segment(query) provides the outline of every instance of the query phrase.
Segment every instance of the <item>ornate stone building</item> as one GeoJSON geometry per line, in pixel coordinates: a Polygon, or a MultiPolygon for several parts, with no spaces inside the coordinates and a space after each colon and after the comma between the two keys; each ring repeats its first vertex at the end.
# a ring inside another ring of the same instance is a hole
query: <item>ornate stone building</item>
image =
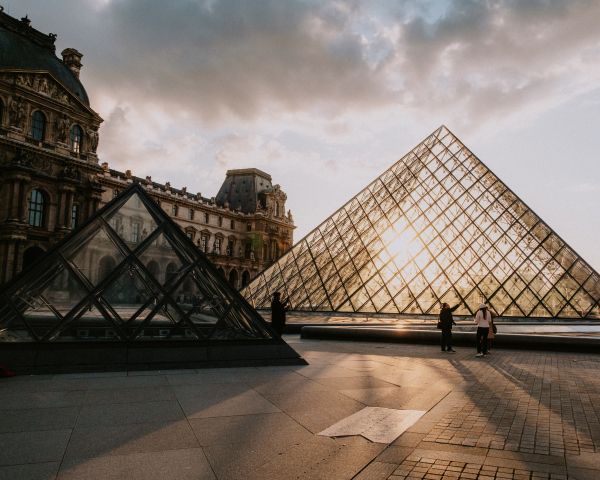
{"type": "MultiPolygon", "coordinates": [[[[79,79],[82,54],[71,48],[63,49],[61,61],[55,54],[55,35],[42,33],[32,28],[28,17],[18,20],[4,13],[0,8],[0,283],[7,281],[30,264],[103,205],[133,182],[140,183],[232,283],[238,289],[276,259],[293,244],[293,218],[285,209],[286,195],[277,184],[273,186],[270,175],[257,169],[230,170],[216,197],[208,198],[196,193],[153,182],[150,176],[140,177],[110,169],[107,163],[100,164],[96,152],[102,119],[90,106],[87,94],[79,79]]],[[[122,217],[119,221],[132,237],[143,235],[143,226],[133,218],[122,217]]]]}

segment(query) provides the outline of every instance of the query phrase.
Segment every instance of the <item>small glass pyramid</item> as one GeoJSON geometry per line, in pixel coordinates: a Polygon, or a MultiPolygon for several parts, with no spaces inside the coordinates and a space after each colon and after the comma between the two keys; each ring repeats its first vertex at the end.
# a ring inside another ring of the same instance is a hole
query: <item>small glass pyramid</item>
{"type": "Polygon", "coordinates": [[[205,345],[216,340],[237,342],[263,340],[285,345],[242,296],[225,282],[212,265],[139,185],[133,185],[103,208],[93,217],[51,251],[34,267],[3,287],[0,292],[0,342],[86,342],[101,341],[130,342],[165,340],[201,341],[205,345]]]}
{"type": "Polygon", "coordinates": [[[499,315],[511,317],[600,318],[600,276],[555,233],[443,125],[301,240],[287,253],[257,277],[242,293],[256,308],[268,308],[273,291],[278,290],[288,297],[292,310],[404,314],[437,314],[441,303],[463,303],[456,313],[460,315],[473,314],[480,303],[487,302],[499,315]]]}

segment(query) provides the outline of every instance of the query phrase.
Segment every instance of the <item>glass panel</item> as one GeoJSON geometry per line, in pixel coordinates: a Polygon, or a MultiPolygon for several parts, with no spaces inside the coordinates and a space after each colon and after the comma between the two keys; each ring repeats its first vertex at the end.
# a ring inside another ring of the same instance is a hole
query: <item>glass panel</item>
{"type": "Polygon", "coordinates": [[[145,206],[142,199],[137,194],[133,194],[129,198],[117,211],[107,215],[106,219],[111,226],[127,245],[132,249],[134,248],[157,228],[157,223],[153,216],[145,206]]]}
{"type": "Polygon", "coordinates": [[[42,337],[51,333],[62,321],[65,316],[79,303],[83,300],[87,293],[69,271],[61,264],[57,263],[48,267],[30,284],[17,291],[13,297],[13,303],[21,313],[22,317],[37,337],[42,337]]]}
{"type": "Polygon", "coordinates": [[[146,267],[149,273],[157,279],[161,285],[167,285],[174,279],[178,277],[179,273],[184,267],[182,262],[168,238],[161,232],[139,255],[139,259],[146,267]]]}
{"type": "MultiPolygon", "coordinates": [[[[74,246],[75,248],[66,250],[65,256],[73,262],[74,267],[94,285],[98,285],[110,274],[111,274],[124,259],[124,255],[107,233],[104,227],[100,225],[98,229],[91,232],[90,238],[81,245],[74,246]]],[[[90,233],[85,231],[82,236],[90,233]]]]}
{"type": "Polygon", "coordinates": [[[570,303],[573,306],[579,317],[585,317],[594,304],[594,300],[585,292],[582,290],[580,290],[571,298],[570,303]]]}
{"type": "Polygon", "coordinates": [[[14,342],[33,341],[34,338],[29,328],[25,323],[22,318],[12,306],[8,302],[8,298],[4,297],[0,297],[0,342],[14,342]]]}
{"type": "Polygon", "coordinates": [[[120,319],[127,322],[133,318],[136,323],[142,321],[146,314],[139,316],[140,308],[152,301],[155,304],[160,303],[162,297],[155,280],[149,278],[134,262],[122,267],[119,274],[104,290],[101,295],[104,305],[110,306],[120,319]]]}
{"type": "Polygon", "coordinates": [[[545,308],[543,304],[538,304],[535,308],[530,314],[530,317],[538,317],[545,318],[550,317],[552,316],[549,311],[545,308]]]}
{"type": "Polygon", "coordinates": [[[564,298],[554,289],[551,289],[548,293],[543,300],[544,305],[548,310],[552,316],[556,316],[565,304],[564,298]]]}

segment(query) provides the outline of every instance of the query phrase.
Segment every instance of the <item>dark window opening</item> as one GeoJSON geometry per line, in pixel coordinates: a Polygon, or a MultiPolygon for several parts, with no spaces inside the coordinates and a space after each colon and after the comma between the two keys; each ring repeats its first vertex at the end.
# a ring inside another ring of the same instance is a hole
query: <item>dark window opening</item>
{"type": "Polygon", "coordinates": [[[38,110],[33,113],[32,119],[31,132],[31,136],[34,140],[39,141],[43,141],[45,136],[46,119],[44,115],[41,111],[38,110]]]}
{"type": "Polygon", "coordinates": [[[71,129],[70,135],[71,145],[71,151],[76,153],[80,153],[82,148],[83,134],[81,127],[78,125],[74,125],[71,129]]]}
{"type": "Polygon", "coordinates": [[[29,225],[36,227],[42,227],[44,223],[45,218],[45,199],[43,194],[40,190],[34,189],[30,192],[29,209],[29,217],[28,221],[29,225]]]}

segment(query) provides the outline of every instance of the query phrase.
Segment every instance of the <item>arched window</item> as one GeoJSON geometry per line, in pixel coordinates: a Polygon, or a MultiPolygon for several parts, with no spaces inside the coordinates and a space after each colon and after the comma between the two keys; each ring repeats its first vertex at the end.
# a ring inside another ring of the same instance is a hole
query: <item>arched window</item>
{"type": "Polygon", "coordinates": [[[81,152],[83,137],[83,133],[81,127],[78,125],[74,125],[71,129],[70,135],[71,145],[71,151],[77,153],[81,152]]]}
{"type": "Polygon", "coordinates": [[[42,227],[44,223],[45,217],[45,199],[44,195],[41,191],[37,189],[33,189],[30,194],[29,203],[29,217],[28,221],[29,225],[36,227],[42,227]]]}
{"type": "Polygon", "coordinates": [[[39,141],[43,141],[45,136],[46,118],[44,114],[41,111],[37,110],[33,113],[32,117],[31,132],[31,136],[34,140],[39,141]]]}

